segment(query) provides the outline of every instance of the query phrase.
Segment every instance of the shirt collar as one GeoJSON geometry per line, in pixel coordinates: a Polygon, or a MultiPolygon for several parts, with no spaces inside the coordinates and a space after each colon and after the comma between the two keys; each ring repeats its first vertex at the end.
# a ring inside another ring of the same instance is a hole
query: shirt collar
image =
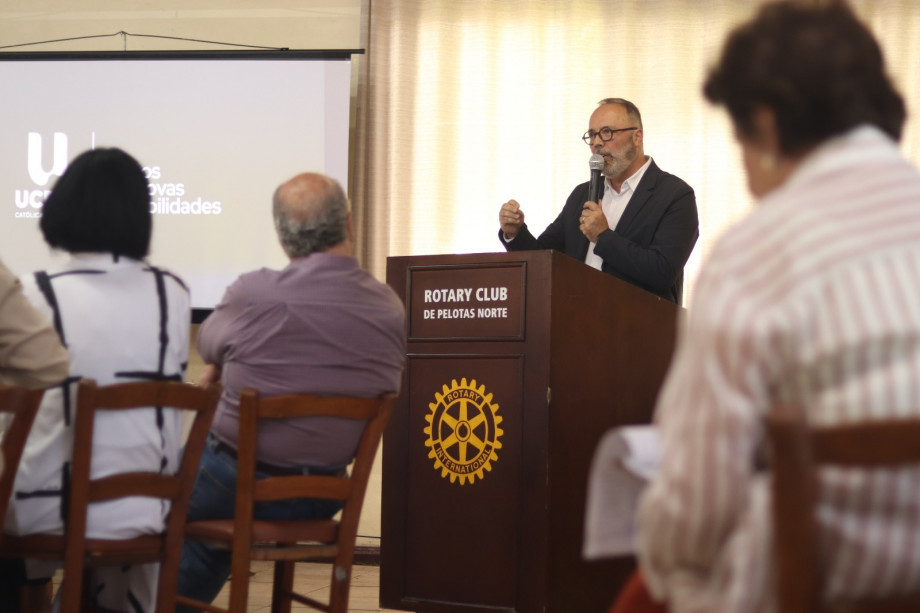
{"type": "Polygon", "coordinates": [[[66,268],[85,268],[110,269],[121,268],[140,265],[145,262],[123,255],[116,256],[111,253],[87,252],[73,252],[69,254],[69,259],[65,265],[66,268]]]}
{"type": "Polygon", "coordinates": [[[317,251],[306,256],[293,258],[289,262],[289,266],[308,267],[318,266],[331,267],[350,267],[357,264],[357,259],[352,256],[337,253],[333,253],[322,251],[317,251]]]}
{"type": "Polygon", "coordinates": [[[873,125],[860,125],[840,135],[829,138],[819,145],[802,160],[783,184],[762,198],[761,204],[780,198],[789,189],[793,189],[799,185],[817,180],[826,173],[835,171],[840,168],[841,163],[865,163],[869,156],[880,155],[890,159],[900,158],[897,147],[889,136],[873,125]]]}
{"type": "MultiPolygon", "coordinates": [[[[632,175],[622,183],[620,192],[618,193],[621,195],[627,192],[633,192],[639,183],[652,162],[652,157],[648,155],[645,163],[632,175]]],[[[610,190],[616,193],[611,187],[610,190]]],[[[609,180],[608,182],[608,188],[609,186],[609,180]]]]}

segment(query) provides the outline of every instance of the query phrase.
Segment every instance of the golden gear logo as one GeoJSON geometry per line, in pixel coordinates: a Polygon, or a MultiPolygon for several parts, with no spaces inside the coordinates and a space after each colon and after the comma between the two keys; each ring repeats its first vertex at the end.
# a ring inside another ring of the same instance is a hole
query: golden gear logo
{"type": "Polygon", "coordinates": [[[485,385],[478,386],[475,379],[468,383],[464,377],[459,384],[453,379],[450,388],[442,385],[442,393],[435,393],[436,402],[429,404],[430,414],[424,416],[429,425],[423,431],[429,436],[424,445],[431,448],[427,457],[434,459],[434,469],[440,469],[442,478],[449,477],[452,484],[459,478],[460,485],[474,482],[476,477],[483,480],[483,470],[491,471],[491,463],[498,460],[496,450],[502,447],[499,439],[503,432],[499,425],[503,418],[497,415],[499,404],[492,404],[492,394],[486,394],[485,385]]]}

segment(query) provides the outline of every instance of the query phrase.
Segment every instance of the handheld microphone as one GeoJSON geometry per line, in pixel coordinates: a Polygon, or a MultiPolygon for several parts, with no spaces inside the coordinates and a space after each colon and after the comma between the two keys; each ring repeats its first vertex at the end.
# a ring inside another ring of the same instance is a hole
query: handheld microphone
{"type": "Polygon", "coordinates": [[[602,196],[603,184],[603,179],[601,172],[604,166],[604,158],[600,154],[594,153],[589,159],[590,176],[589,191],[589,196],[588,200],[599,203],[602,196]]]}

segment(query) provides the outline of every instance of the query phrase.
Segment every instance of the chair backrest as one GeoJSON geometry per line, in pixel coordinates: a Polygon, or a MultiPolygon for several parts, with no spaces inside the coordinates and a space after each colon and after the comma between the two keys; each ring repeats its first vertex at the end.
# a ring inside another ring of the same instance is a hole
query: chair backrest
{"type": "Polygon", "coordinates": [[[920,419],[900,419],[818,428],[807,426],[803,410],[793,407],[782,406],[774,409],[767,418],[766,425],[771,448],[771,460],[774,527],[774,557],[777,576],[777,599],[780,613],[813,613],[819,611],[833,610],[885,612],[920,611],[920,598],[908,596],[830,604],[822,602],[824,582],[820,549],[820,533],[815,511],[819,496],[818,469],[824,465],[855,468],[892,468],[915,464],[920,465],[920,419]]]}
{"type": "MultiPolygon", "coordinates": [[[[179,560],[187,510],[201,455],[220,393],[218,386],[203,388],[184,383],[165,381],[132,382],[99,387],[93,380],[80,380],[78,389],[71,477],[71,486],[66,528],[65,579],[61,586],[63,602],[74,602],[85,561],[97,554],[88,548],[85,536],[88,504],[134,496],[150,497],[170,501],[170,512],[156,550],[151,552],[152,560],[161,562],[157,603],[169,602],[175,593],[179,560]],[[177,471],[174,475],[151,472],[127,472],[94,479],[90,476],[95,420],[98,413],[131,410],[151,407],[192,411],[194,417],[177,471]]],[[[137,554],[125,551],[126,559],[135,562],[139,559],[137,554]]],[[[109,562],[113,550],[108,548],[109,562]]]]}
{"type": "MultiPolygon", "coordinates": [[[[31,390],[21,387],[0,385],[0,413],[10,415],[2,429],[2,467],[0,467],[0,526],[3,526],[18,466],[25,444],[44,392],[43,390],[31,390]]],[[[0,530],[0,538],[2,538],[2,530],[0,530]]]]}
{"type": "MultiPolygon", "coordinates": [[[[305,394],[297,394],[262,397],[251,387],[241,392],[238,452],[238,481],[236,518],[251,516],[254,502],[298,498],[317,498],[344,501],[338,529],[340,547],[350,548],[351,553],[345,552],[349,560],[353,554],[356,533],[368,481],[379,443],[396,398],[396,394],[387,394],[377,398],[327,397],[305,394]],[[303,417],[336,417],[367,421],[358,445],[350,476],[345,478],[319,475],[272,477],[255,481],[255,465],[257,445],[258,421],[266,419],[290,419],[303,417]],[[240,486],[251,482],[251,495],[246,490],[249,486],[240,486]]],[[[235,546],[250,542],[251,534],[243,534],[244,530],[235,530],[235,546]]]]}

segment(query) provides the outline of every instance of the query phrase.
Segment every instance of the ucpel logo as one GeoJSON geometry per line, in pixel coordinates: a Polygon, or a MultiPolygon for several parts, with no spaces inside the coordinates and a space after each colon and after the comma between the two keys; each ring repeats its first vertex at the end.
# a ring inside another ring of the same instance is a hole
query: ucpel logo
{"type": "MultiPolygon", "coordinates": [[[[41,134],[31,131],[28,135],[27,160],[27,167],[30,178],[35,185],[45,187],[49,182],[52,176],[60,176],[64,171],[68,163],[68,140],[66,134],[56,131],[53,136],[53,145],[52,164],[50,169],[46,170],[43,165],[43,144],[41,134]]],[[[40,209],[51,190],[45,189],[16,189],[15,194],[15,204],[20,210],[30,206],[35,209],[40,209]]]]}
{"type": "MultiPolygon", "coordinates": [[[[161,166],[144,166],[142,169],[148,181],[151,214],[198,215],[219,215],[222,211],[221,201],[207,201],[200,197],[188,200],[181,199],[186,195],[185,184],[176,182],[164,183],[159,181],[162,177],[161,166]]],[[[27,167],[30,178],[35,185],[41,187],[47,186],[52,176],[61,176],[69,163],[67,135],[58,131],[53,134],[51,164],[51,169],[45,169],[43,163],[45,157],[42,136],[36,132],[28,132],[27,167]]],[[[50,193],[50,189],[16,189],[15,194],[15,204],[18,209],[26,209],[30,207],[36,210],[20,210],[15,212],[15,218],[41,218],[41,208],[50,193]]],[[[95,144],[95,132],[91,138],[95,144]]]]}
{"type": "Polygon", "coordinates": [[[430,448],[428,457],[434,460],[434,470],[440,469],[442,478],[449,478],[451,483],[458,480],[461,486],[468,482],[472,485],[476,478],[484,479],[484,471],[491,471],[491,463],[498,460],[496,451],[502,447],[500,437],[504,434],[499,425],[503,420],[498,414],[499,405],[492,402],[492,394],[487,394],[484,385],[478,387],[475,378],[468,384],[464,377],[459,384],[453,379],[450,387],[442,385],[442,393],[435,393],[435,402],[429,404],[430,413],[424,416],[429,425],[423,430],[428,437],[424,444],[430,448]]]}

